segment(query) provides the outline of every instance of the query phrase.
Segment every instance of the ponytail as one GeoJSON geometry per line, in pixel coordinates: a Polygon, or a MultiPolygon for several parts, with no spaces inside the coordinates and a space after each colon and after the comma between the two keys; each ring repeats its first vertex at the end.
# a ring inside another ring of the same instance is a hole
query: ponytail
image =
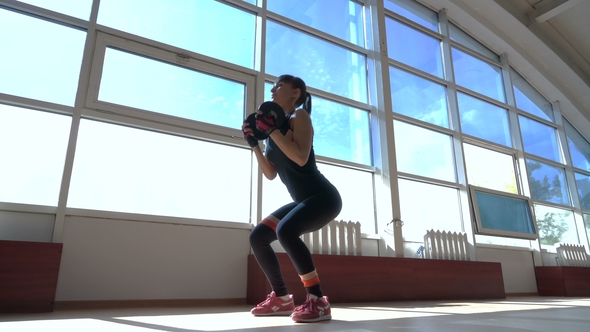
{"type": "Polygon", "coordinates": [[[312,98],[310,94],[308,93],[306,93],[306,97],[305,101],[303,105],[303,108],[307,111],[309,115],[311,115],[312,107],[312,98]]]}

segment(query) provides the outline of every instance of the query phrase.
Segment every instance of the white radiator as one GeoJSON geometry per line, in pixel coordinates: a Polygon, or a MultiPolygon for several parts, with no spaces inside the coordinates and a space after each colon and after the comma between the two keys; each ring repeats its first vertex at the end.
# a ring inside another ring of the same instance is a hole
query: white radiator
{"type": "Polygon", "coordinates": [[[362,256],[361,233],[361,226],[360,222],[344,221],[336,221],[334,220],[319,230],[300,236],[313,254],[351,255],[362,256]]]}
{"type": "Polygon", "coordinates": [[[429,230],[424,237],[424,258],[433,259],[462,260],[471,260],[468,248],[468,243],[466,233],[461,233],[429,230]]]}
{"type": "Polygon", "coordinates": [[[571,266],[586,267],[590,267],[590,261],[587,254],[584,246],[579,244],[572,244],[562,243],[556,249],[557,253],[558,263],[561,266],[571,266]]]}

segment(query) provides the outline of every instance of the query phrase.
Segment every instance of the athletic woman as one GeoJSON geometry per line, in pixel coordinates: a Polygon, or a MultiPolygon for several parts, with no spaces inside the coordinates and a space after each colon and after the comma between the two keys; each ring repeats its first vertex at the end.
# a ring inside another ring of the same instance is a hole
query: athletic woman
{"type": "Polygon", "coordinates": [[[242,129],[256,156],[260,168],[266,179],[273,180],[278,175],[294,201],[278,209],[262,220],[252,231],[249,238],[251,247],[259,265],[269,281],[272,291],[265,300],[252,309],[251,313],[256,316],[275,315],[289,315],[296,322],[314,322],[331,319],[331,310],[327,297],[322,294],[319,276],[308,248],[300,238],[302,234],[318,230],[338,216],[343,206],[339,192],[318,170],[312,143],[314,131],[311,119],[311,97],[306,90],[306,85],[302,79],[289,75],[281,75],[271,90],[273,101],[281,106],[285,114],[285,122],[281,128],[273,127],[273,119],[264,118],[263,112],[257,111],[257,129],[262,130],[269,135],[264,154],[257,141],[250,138],[253,134],[248,122],[244,122],[242,129]],[[307,293],[306,301],[295,309],[292,295],[288,293],[276,255],[270,244],[278,240],[292,261],[307,293]]]}

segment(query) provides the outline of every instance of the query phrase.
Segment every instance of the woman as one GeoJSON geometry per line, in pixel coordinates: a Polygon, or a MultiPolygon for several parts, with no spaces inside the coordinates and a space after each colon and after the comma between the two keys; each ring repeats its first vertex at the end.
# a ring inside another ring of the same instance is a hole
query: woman
{"type": "MultiPolygon", "coordinates": [[[[259,122],[263,112],[258,110],[257,128],[263,127],[269,135],[265,153],[250,138],[249,142],[252,147],[265,178],[272,180],[278,175],[292,197],[292,202],[280,208],[264,219],[252,230],[249,240],[257,261],[271,285],[272,291],[265,300],[252,309],[251,313],[256,316],[273,315],[289,315],[295,322],[313,322],[331,319],[330,305],[327,297],[323,296],[318,275],[310,251],[300,237],[303,234],[318,230],[335,218],[341,211],[342,203],[339,191],[318,171],[312,144],[313,130],[311,118],[311,98],[302,79],[289,75],[281,75],[272,90],[272,101],[280,105],[285,113],[285,122],[281,128],[268,128],[267,121],[259,122]],[[270,243],[278,240],[292,261],[307,292],[306,302],[295,309],[293,299],[288,292],[281,273],[279,263],[270,243]],[[304,108],[296,109],[304,103],[304,108]]],[[[242,129],[246,139],[253,135],[248,123],[244,122],[242,129]]]]}

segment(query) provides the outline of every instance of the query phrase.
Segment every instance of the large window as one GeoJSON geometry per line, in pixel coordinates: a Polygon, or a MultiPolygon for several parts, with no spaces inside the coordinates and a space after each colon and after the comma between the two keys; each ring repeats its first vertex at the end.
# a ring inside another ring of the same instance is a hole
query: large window
{"type": "Polygon", "coordinates": [[[451,138],[447,135],[398,121],[394,121],[394,129],[397,159],[397,166],[399,171],[416,175],[433,178],[450,182],[456,182],[455,163],[453,157],[453,149],[451,138]]]}
{"type": "Polygon", "coordinates": [[[495,105],[459,92],[457,95],[458,99],[461,125],[461,129],[463,133],[506,146],[511,147],[512,143],[507,109],[502,108],[495,105]]]}
{"type": "Polygon", "coordinates": [[[71,117],[0,104],[0,178],[0,202],[5,202],[57,206],[62,177],[66,151],[71,123],[71,117]]]}
{"type": "Polygon", "coordinates": [[[516,179],[514,157],[510,155],[490,150],[470,144],[464,143],[463,148],[468,180],[468,184],[476,186],[514,194],[519,194],[516,179]]]}
{"type": "Polygon", "coordinates": [[[447,107],[447,93],[444,86],[399,69],[390,66],[391,97],[392,96],[393,111],[400,114],[447,128],[449,127],[449,117],[447,107]]]}
{"type": "Polygon", "coordinates": [[[564,122],[565,131],[567,136],[568,144],[573,166],[583,170],[590,171],[590,144],[566,119],[564,122]]]}
{"type": "Polygon", "coordinates": [[[81,123],[67,207],[132,213],[239,222],[249,222],[250,210],[250,197],[245,190],[234,190],[230,188],[250,188],[251,171],[251,154],[250,150],[162,134],[84,119],[81,123]]]}
{"type": "Polygon", "coordinates": [[[194,52],[249,68],[254,68],[256,23],[256,16],[236,8],[217,1],[203,1],[181,0],[171,2],[167,0],[100,0],[98,23],[133,34],[194,52]]]}
{"type": "Polygon", "coordinates": [[[355,1],[347,0],[329,0],[331,1],[319,0],[288,1],[280,0],[267,0],[267,6],[268,10],[275,12],[286,17],[337,37],[362,47],[365,47],[365,39],[363,13],[363,6],[355,1]]]}
{"type": "Polygon", "coordinates": [[[590,175],[582,174],[578,173],[574,173],[575,175],[576,185],[581,207],[584,210],[590,210],[590,175]]]}
{"type": "Polygon", "coordinates": [[[533,154],[557,162],[562,162],[561,151],[558,144],[556,129],[524,116],[519,116],[519,120],[525,152],[533,154]]]}
{"type": "Polygon", "coordinates": [[[285,74],[291,74],[302,78],[308,86],[323,90],[340,96],[364,103],[368,102],[366,63],[366,56],[312,36],[273,21],[268,21],[267,26],[266,51],[266,72],[271,75],[278,76],[285,74]]]}
{"type": "Polygon", "coordinates": [[[553,121],[554,117],[551,103],[549,102],[519,74],[513,69],[511,69],[511,75],[517,107],[522,110],[548,121],[553,121]]]}
{"type": "Polygon", "coordinates": [[[535,204],[534,207],[541,245],[541,247],[552,251],[555,250],[555,245],[559,243],[580,243],[579,240],[574,218],[574,215],[571,210],[566,210],[539,204],[535,204]]]}
{"type": "Polygon", "coordinates": [[[237,129],[241,127],[244,116],[245,100],[245,84],[239,83],[136,55],[110,48],[106,48],[105,58],[98,100],[145,110],[237,129]]]}
{"type": "Polygon", "coordinates": [[[479,59],[455,48],[452,48],[453,65],[456,83],[464,87],[501,102],[506,102],[505,97],[500,67],[479,59]]]}
{"type": "Polygon", "coordinates": [[[421,5],[415,1],[411,0],[386,0],[384,3],[385,8],[392,11],[413,21],[433,31],[438,32],[438,17],[437,13],[421,5]]]}
{"type": "Polygon", "coordinates": [[[441,49],[439,40],[404,24],[393,19],[386,18],[387,38],[388,55],[390,58],[421,70],[425,72],[443,78],[444,72],[442,65],[441,49]]]}
{"type": "Polygon", "coordinates": [[[540,200],[558,204],[568,205],[570,204],[568,188],[565,175],[565,170],[542,162],[531,159],[526,159],[527,171],[532,198],[536,200],[540,200]]]}
{"type": "Polygon", "coordinates": [[[9,94],[54,103],[73,106],[77,90],[84,44],[86,36],[85,32],[7,10],[0,9],[0,40],[2,44],[0,54],[0,93],[9,94]]]}

